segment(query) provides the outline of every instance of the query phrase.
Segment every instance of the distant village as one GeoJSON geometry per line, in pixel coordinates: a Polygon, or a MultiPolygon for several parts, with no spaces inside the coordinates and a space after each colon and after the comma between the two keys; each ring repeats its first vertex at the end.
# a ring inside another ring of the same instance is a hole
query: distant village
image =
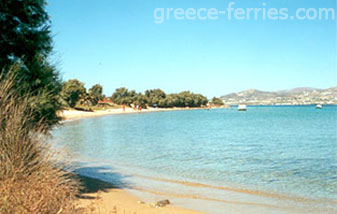
{"type": "Polygon", "coordinates": [[[289,90],[280,91],[274,92],[268,92],[252,89],[244,91],[238,93],[234,93],[223,96],[221,98],[225,104],[230,105],[246,104],[247,105],[313,105],[318,104],[333,105],[337,105],[337,87],[334,87],[326,89],[302,88],[297,88],[289,90]]]}

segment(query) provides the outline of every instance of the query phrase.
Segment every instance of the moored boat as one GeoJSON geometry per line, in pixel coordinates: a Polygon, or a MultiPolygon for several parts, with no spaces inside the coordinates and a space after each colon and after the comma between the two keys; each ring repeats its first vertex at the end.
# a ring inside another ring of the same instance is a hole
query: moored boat
{"type": "Polygon", "coordinates": [[[316,109],[322,109],[322,105],[321,104],[317,104],[316,107],[316,109]]]}
{"type": "Polygon", "coordinates": [[[238,105],[238,111],[247,111],[247,106],[245,105],[238,105]]]}

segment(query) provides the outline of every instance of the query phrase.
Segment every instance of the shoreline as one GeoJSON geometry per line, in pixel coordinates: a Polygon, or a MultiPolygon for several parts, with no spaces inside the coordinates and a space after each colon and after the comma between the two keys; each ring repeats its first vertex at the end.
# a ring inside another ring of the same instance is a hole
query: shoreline
{"type": "Polygon", "coordinates": [[[113,109],[99,110],[91,112],[90,112],[74,110],[73,109],[69,110],[64,110],[58,113],[58,115],[62,118],[61,122],[65,122],[70,121],[87,118],[105,116],[110,115],[131,114],[140,113],[161,112],[174,111],[195,110],[203,110],[201,109],[207,110],[207,108],[154,108],[142,109],[141,111],[135,110],[131,108],[126,108],[124,112],[122,108],[117,108],[113,109]]]}
{"type": "MultiPolygon", "coordinates": [[[[207,108],[198,107],[194,108],[185,108],[181,107],[169,108],[152,108],[142,109],[141,111],[135,110],[131,108],[126,108],[124,112],[122,107],[119,108],[115,108],[103,110],[97,110],[92,112],[82,111],[72,109],[68,110],[65,110],[58,112],[58,116],[62,117],[61,122],[61,123],[81,119],[93,117],[97,117],[110,115],[121,114],[128,114],[143,113],[160,112],[175,111],[196,110],[207,110],[207,108]]],[[[313,105],[248,105],[251,107],[294,107],[311,106],[315,106],[313,105]]],[[[235,111],[236,110],[236,106],[235,105],[231,107],[212,107],[209,109],[230,109],[234,107],[235,111]]],[[[333,104],[325,105],[328,106],[337,106],[337,105],[333,104]]]]}
{"type": "MultiPolygon", "coordinates": [[[[129,186],[127,182],[121,184],[118,180],[110,182],[109,176],[104,176],[105,173],[109,174],[109,171],[102,170],[102,176],[95,176],[95,174],[88,173],[80,174],[110,185],[117,184],[117,186],[112,188],[107,191],[102,190],[101,192],[87,195],[88,197],[92,197],[92,200],[81,200],[81,204],[85,206],[92,204],[101,209],[101,213],[108,213],[118,204],[119,213],[141,214],[168,213],[223,213],[220,211],[226,209],[228,213],[239,213],[243,214],[258,213],[310,213],[314,214],[323,213],[330,213],[328,206],[334,206],[337,202],[329,199],[315,199],[303,197],[299,195],[280,193],[282,192],[270,192],[266,190],[262,190],[242,188],[233,185],[225,186],[216,186],[216,185],[169,179],[157,177],[153,177],[137,174],[132,175],[145,180],[141,181],[150,185],[147,187],[143,187],[136,185],[129,186]],[[155,208],[150,205],[157,201],[168,199],[172,204],[164,208],[155,208]],[[199,191],[208,192],[207,195],[201,195],[199,191]],[[222,196],[220,199],[216,195],[220,193],[222,196]],[[171,191],[168,187],[179,191],[171,191]]],[[[116,169],[117,173],[121,171],[116,169]]]]}
{"type": "Polygon", "coordinates": [[[77,205],[77,209],[80,210],[80,213],[101,214],[108,214],[112,213],[115,214],[159,214],[163,213],[186,214],[202,214],[203,212],[196,211],[179,207],[172,204],[167,205],[162,207],[154,207],[151,203],[147,203],[143,201],[139,198],[124,189],[107,182],[97,179],[81,175],[78,175],[79,179],[84,187],[81,194],[78,197],[77,205]]]}

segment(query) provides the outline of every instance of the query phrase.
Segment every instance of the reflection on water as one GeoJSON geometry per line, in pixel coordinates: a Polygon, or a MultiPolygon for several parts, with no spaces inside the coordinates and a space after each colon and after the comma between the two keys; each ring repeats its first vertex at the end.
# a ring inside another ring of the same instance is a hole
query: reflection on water
{"type": "Polygon", "coordinates": [[[187,198],[192,195],[196,198],[228,203],[233,202],[254,204],[258,206],[296,207],[313,212],[317,209],[317,214],[323,209],[328,212],[333,211],[337,198],[337,136],[336,138],[337,108],[330,106],[318,111],[312,106],[304,107],[249,107],[247,113],[229,109],[197,110],[108,116],[96,118],[91,118],[67,123],[54,131],[55,140],[57,144],[63,146],[79,160],[111,166],[120,173],[129,175],[125,180],[134,184],[135,188],[145,191],[169,194],[187,198]],[[206,186],[195,186],[188,184],[202,184],[206,186]],[[180,183],[184,181],[190,183],[180,183]]]}

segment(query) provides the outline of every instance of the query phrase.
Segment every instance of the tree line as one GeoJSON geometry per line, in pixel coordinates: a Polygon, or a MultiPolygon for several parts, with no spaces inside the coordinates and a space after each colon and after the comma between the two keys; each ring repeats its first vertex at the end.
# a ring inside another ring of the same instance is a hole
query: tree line
{"type": "Polygon", "coordinates": [[[83,83],[76,79],[73,79],[62,83],[62,88],[60,94],[60,96],[62,100],[63,105],[66,106],[73,108],[74,107],[80,102],[80,104],[84,104],[90,106],[92,106],[97,105],[98,101],[103,100],[104,97],[103,92],[103,88],[101,85],[97,84],[93,86],[88,90],[84,87],[84,83],[83,83]]]}
{"type": "Polygon", "coordinates": [[[166,94],[163,90],[159,89],[154,89],[146,90],[144,94],[137,92],[134,90],[130,90],[124,87],[117,88],[113,94],[109,97],[103,96],[103,88],[101,85],[97,84],[92,87],[87,91],[83,83],[77,80],[78,79],[74,79],[63,83],[61,92],[61,96],[64,102],[70,107],[74,107],[78,103],[85,104],[90,106],[96,105],[98,101],[106,98],[110,99],[114,103],[119,105],[132,106],[140,106],[144,108],[149,107],[169,108],[176,107],[202,107],[207,105],[209,101],[206,97],[200,94],[196,94],[189,91],[185,91],[177,93],[166,94]]]}
{"type": "Polygon", "coordinates": [[[200,94],[196,94],[189,91],[185,91],[178,93],[166,94],[162,89],[156,89],[146,90],[144,94],[140,93],[137,93],[133,90],[130,91],[122,86],[121,88],[116,89],[111,98],[112,101],[118,104],[131,105],[131,104],[138,105],[144,107],[148,106],[153,107],[167,108],[174,107],[199,107],[206,106],[208,102],[208,98],[200,94]]]}

